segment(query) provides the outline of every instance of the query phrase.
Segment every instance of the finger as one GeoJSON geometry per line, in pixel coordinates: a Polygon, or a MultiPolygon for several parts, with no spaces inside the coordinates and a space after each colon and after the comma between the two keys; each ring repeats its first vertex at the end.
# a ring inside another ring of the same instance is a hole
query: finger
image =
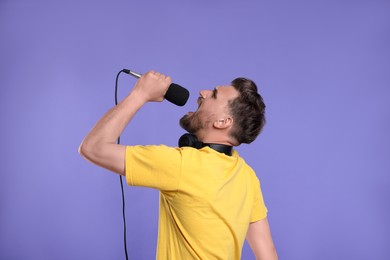
{"type": "Polygon", "coordinates": [[[167,78],[167,76],[161,73],[156,72],[158,73],[155,74],[159,80],[166,80],[167,78]]]}

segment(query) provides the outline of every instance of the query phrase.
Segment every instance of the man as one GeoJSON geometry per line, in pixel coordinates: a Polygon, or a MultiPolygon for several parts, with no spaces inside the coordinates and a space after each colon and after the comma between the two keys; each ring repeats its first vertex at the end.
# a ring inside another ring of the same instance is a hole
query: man
{"type": "MultiPolygon", "coordinates": [[[[140,78],[128,96],[116,106],[106,113],[98,122],[83,141],[79,149],[80,154],[90,161],[111,171],[126,176],[127,184],[148,187],[160,190],[160,209],[157,259],[240,259],[243,242],[247,239],[257,259],[278,259],[273,243],[267,218],[267,210],[264,204],[258,179],[253,171],[234,150],[231,156],[218,152],[207,146],[200,149],[189,147],[175,148],[164,146],[125,146],[116,144],[117,139],[138,110],[147,102],[161,102],[171,82],[171,78],[150,70],[140,78]]],[[[212,90],[204,90],[200,92],[197,111],[188,113],[180,120],[180,124],[184,129],[193,134],[203,143],[231,146],[252,142],[260,132],[265,122],[264,115],[265,106],[255,84],[250,80],[239,78],[232,82],[232,86],[219,86],[212,90]]]]}

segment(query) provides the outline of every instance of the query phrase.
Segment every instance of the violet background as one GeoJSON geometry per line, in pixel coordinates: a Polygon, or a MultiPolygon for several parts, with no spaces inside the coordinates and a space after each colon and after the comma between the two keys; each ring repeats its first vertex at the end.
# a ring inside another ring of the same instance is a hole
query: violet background
{"type": "MultiPolygon", "coordinates": [[[[0,0],[0,114],[2,123],[0,138],[0,259],[124,259],[120,185],[118,176],[84,161],[77,152],[78,145],[93,125],[114,103],[114,85],[116,73],[124,67],[142,73],[152,69],[172,76],[173,80],[189,89],[192,96],[185,107],[177,107],[167,102],[148,104],[140,111],[122,136],[122,144],[165,144],[174,146],[183,131],[177,123],[179,118],[188,111],[196,109],[195,102],[200,89],[211,89],[220,84],[227,84],[237,76],[252,78],[258,85],[267,105],[267,125],[260,137],[252,145],[242,145],[237,150],[257,172],[269,211],[269,219],[274,240],[280,259],[390,259],[390,156],[390,14],[390,1],[371,0],[341,1],[265,1],[243,0],[177,1],[54,1],[0,0]]],[[[150,189],[125,187],[129,259],[154,259],[157,233],[158,192],[150,189]]],[[[135,78],[121,74],[119,82],[120,99],[124,97],[135,83],[135,78]]],[[[255,259],[246,243],[243,250],[243,259],[255,259]]]]}

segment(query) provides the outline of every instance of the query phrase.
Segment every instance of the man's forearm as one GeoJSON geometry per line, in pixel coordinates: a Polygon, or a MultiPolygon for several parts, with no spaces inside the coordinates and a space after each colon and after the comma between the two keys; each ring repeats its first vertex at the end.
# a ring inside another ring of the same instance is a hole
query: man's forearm
{"type": "Polygon", "coordinates": [[[127,125],[144,103],[141,99],[138,99],[136,94],[132,92],[123,100],[119,104],[108,111],[96,124],[88,134],[82,143],[98,143],[96,142],[105,143],[115,143],[118,137],[120,136],[127,125]]]}
{"type": "Polygon", "coordinates": [[[88,160],[98,165],[121,174],[124,174],[124,166],[120,162],[116,164],[112,161],[117,158],[123,160],[116,155],[111,153],[123,153],[124,148],[120,149],[122,147],[116,147],[115,144],[117,139],[122,133],[127,125],[144,103],[143,99],[138,96],[136,92],[133,91],[116,106],[109,110],[96,124],[91,130],[82,142],[79,148],[79,153],[88,160]],[[114,164],[114,166],[110,165],[114,164]]]}

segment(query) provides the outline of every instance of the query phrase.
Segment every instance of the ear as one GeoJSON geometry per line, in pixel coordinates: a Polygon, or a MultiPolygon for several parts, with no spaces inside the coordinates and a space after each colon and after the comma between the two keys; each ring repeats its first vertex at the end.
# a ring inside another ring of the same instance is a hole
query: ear
{"type": "Polygon", "coordinates": [[[218,120],[214,122],[213,126],[216,128],[221,129],[230,128],[233,124],[233,119],[230,117],[229,117],[222,119],[218,119],[218,120]]]}

